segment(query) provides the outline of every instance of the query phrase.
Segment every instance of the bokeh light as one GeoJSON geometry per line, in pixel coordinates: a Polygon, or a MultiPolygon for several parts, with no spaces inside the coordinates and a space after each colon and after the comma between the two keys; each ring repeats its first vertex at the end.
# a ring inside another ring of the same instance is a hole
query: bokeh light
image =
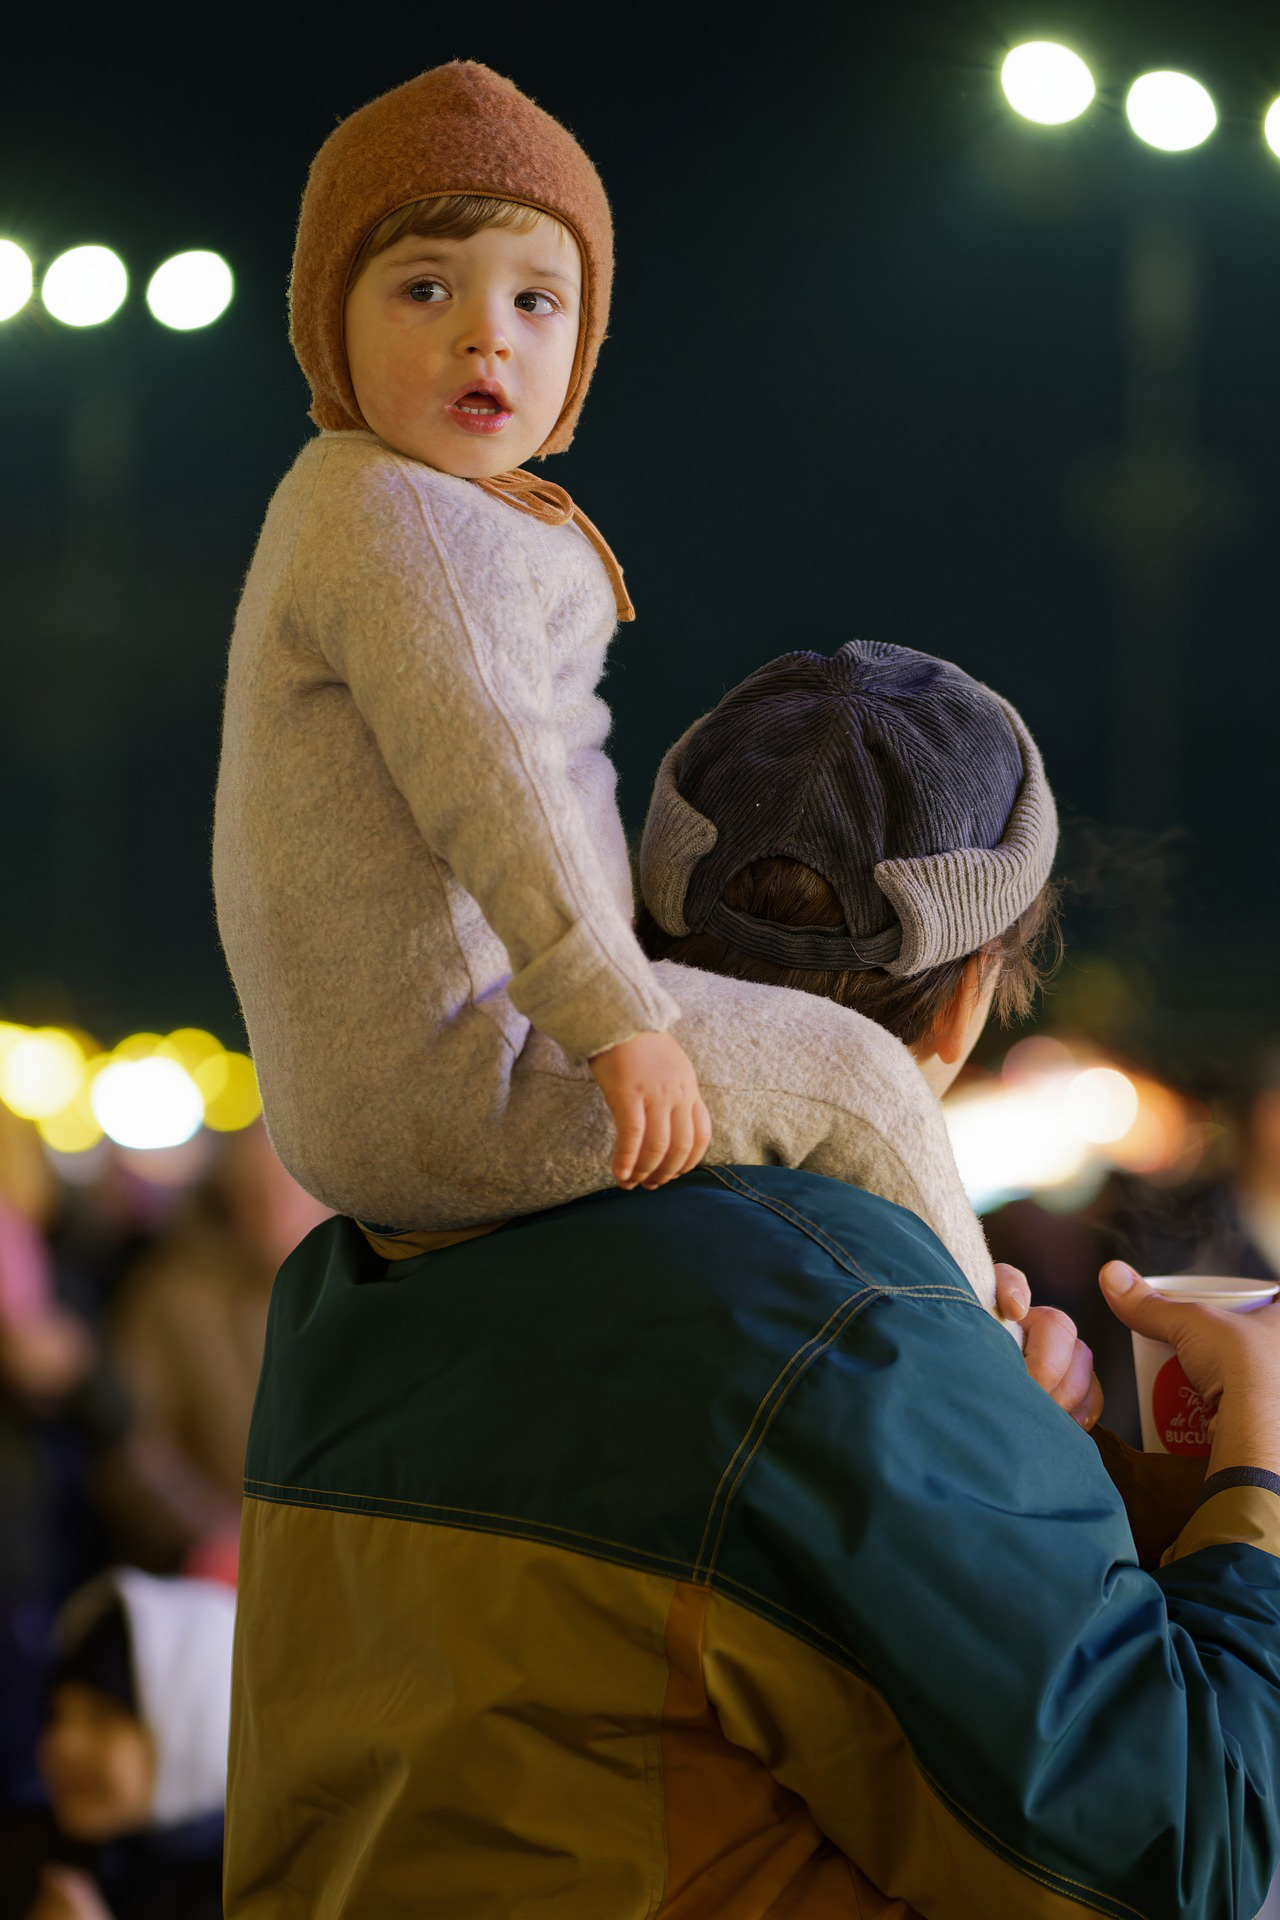
{"type": "Polygon", "coordinates": [[[249,1126],[261,1114],[262,1104],[253,1062],[247,1055],[228,1052],[210,1058],[195,1070],[193,1078],[203,1098],[205,1125],[216,1131],[234,1131],[249,1126]]]}
{"type": "Polygon", "coordinates": [[[72,249],[59,256],[46,271],[41,287],[42,302],[53,317],[68,326],[83,327],[100,324],[111,318],[124,302],[128,287],[128,277],[123,262],[110,248],[88,245],[72,249]]]}
{"type": "Polygon", "coordinates": [[[1264,136],[1273,153],[1280,157],[1280,98],[1277,98],[1270,107],[1264,121],[1264,136]]]}
{"type": "Polygon", "coordinates": [[[1209,93],[1200,83],[1188,75],[1169,71],[1157,71],[1142,76],[1132,84],[1126,99],[1126,113],[1133,131],[1146,143],[1161,150],[1173,152],[1190,150],[1202,144],[1217,126],[1217,112],[1209,93]]]}
{"type": "Polygon", "coordinates": [[[1001,86],[1010,105],[1023,117],[1044,125],[1058,125],[1078,118],[1092,102],[1097,88],[1087,64],[1071,50],[1054,42],[1027,42],[1015,48],[1006,56],[1001,69],[1001,86]]]}
{"type": "Polygon", "coordinates": [[[155,318],[170,329],[181,331],[195,330],[211,324],[225,312],[233,296],[234,280],[229,264],[219,254],[204,250],[193,250],[173,256],[156,270],[146,287],[146,303],[155,318]]]}
{"type": "Polygon", "coordinates": [[[174,1059],[190,1073],[208,1059],[222,1055],[223,1049],[217,1038],[206,1030],[188,1027],[176,1030],[157,1042],[153,1050],[158,1056],[174,1059]]]}
{"type": "Polygon", "coordinates": [[[84,1052],[74,1038],[60,1029],[46,1028],[21,1033],[16,1039],[10,1038],[0,1052],[0,1099],[21,1119],[40,1120],[60,1111],[73,1101],[80,1088],[85,1072],[84,1052]]]}
{"type": "Polygon", "coordinates": [[[112,1050],[113,1058],[120,1060],[141,1060],[153,1057],[162,1045],[162,1036],[157,1033],[143,1031],[129,1036],[117,1044],[112,1050]]]}
{"type": "Polygon", "coordinates": [[[1138,1093],[1131,1080],[1116,1068],[1100,1066],[1089,1068],[1075,1076],[1066,1089],[1064,1099],[1067,1122],[1079,1138],[1092,1144],[1103,1145],[1123,1139],[1138,1118],[1139,1102],[1138,1093]]]}
{"type": "Polygon", "coordinates": [[[106,1135],[121,1147],[156,1150],[181,1145],[198,1132],[204,1118],[204,1102],[190,1075],[174,1060],[156,1056],[146,1059],[114,1058],[93,1081],[92,1112],[106,1135]]]}
{"type": "Polygon", "coordinates": [[[8,320],[23,310],[31,298],[34,286],[34,272],[31,260],[22,247],[12,240],[0,238],[0,321],[8,320]]]}
{"type": "Polygon", "coordinates": [[[92,1110],[85,1088],[83,1098],[78,1098],[62,1110],[37,1122],[37,1130],[44,1144],[58,1153],[78,1154],[92,1150],[104,1137],[103,1130],[92,1110]]]}
{"type": "Polygon", "coordinates": [[[1037,1078],[969,1089],[950,1096],[944,1106],[944,1115],[961,1180],[974,1209],[982,1213],[1020,1194],[1057,1189],[1073,1181],[1084,1169],[1088,1157],[1086,1144],[1067,1122],[1062,1099],[1063,1077],[1056,1071],[1037,1078]]]}

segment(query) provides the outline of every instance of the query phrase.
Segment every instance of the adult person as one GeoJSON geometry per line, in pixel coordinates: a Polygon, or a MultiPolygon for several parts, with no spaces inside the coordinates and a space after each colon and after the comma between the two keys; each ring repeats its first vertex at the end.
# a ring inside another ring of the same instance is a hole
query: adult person
{"type": "MultiPolygon", "coordinates": [[[[1280,1749],[1280,1309],[1242,1320],[1158,1301],[1111,1269],[1120,1316],[1176,1344],[1196,1385],[1219,1402],[1210,1475],[1164,1566],[1144,1572],[1119,1496],[1090,1437],[1029,1376],[1018,1349],[935,1230],[894,1198],[799,1166],[715,1166],[652,1193],[606,1191],[398,1261],[352,1220],[326,1222],[288,1260],[277,1283],[250,1448],[233,1699],[225,1901],[229,1920],[474,1915],[744,1920],[768,1914],[1027,1920],[1091,1913],[1200,1920],[1255,1912],[1280,1851],[1275,1788],[1280,1749]]],[[[935,1099],[972,1048],[1020,940],[1005,938],[1039,897],[1049,802],[1038,755],[1012,710],[942,661],[854,642],[835,656],[792,654],[753,675],[671,751],[660,774],[641,863],[645,902],[672,938],[714,933],[731,953],[866,979],[882,1018],[935,996],[912,1042],[849,1006],[783,986],[801,1034],[820,1005],[837,1035],[867,1029],[884,1088],[891,1047],[935,1099]],[[759,867],[781,859],[825,878],[845,919],[824,933],[769,912],[759,867]],[[1011,736],[1020,776],[991,812],[1011,736]]],[[[911,1126],[873,1099],[867,1167],[912,1162],[911,1126]]]]}

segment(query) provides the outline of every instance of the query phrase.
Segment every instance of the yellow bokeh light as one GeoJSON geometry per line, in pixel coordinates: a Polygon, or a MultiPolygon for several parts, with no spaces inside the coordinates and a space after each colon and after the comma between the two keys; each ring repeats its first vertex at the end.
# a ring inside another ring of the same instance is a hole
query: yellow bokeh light
{"type": "Polygon", "coordinates": [[[191,1074],[206,1060],[222,1055],[222,1044],[210,1033],[202,1029],[188,1027],[175,1030],[159,1041],[154,1050],[159,1056],[175,1060],[191,1074]]]}
{"type": "Polygon", "coordinates": [[[83,1113],[79,1101],[69,1107],[54,1115],[36,1122],[37,1130],[45,1145],[58,1152],[77,1153],[89,1151],[105,1137],[91,1110],[83,1113]]]}
{"type": "Polygon", "coordinates": [[[215,1131],[235,1131],[250,1125],[261,1114],[262,1104],[252,1060],[244,1054],[229,1052],[198,1067],[193,1077],[205,1100],[205,1124],[215,1131]],[[218,1072],[225,1067],[225,1074],[218,1072]]]}
{"type": "MultiPolygon", "coordinates": [[[[68,1105],[40,1119],[35,1123],[40,1137],[48,1147],[64,1154],[86,1152],[97,1146],[104,1136],[92,1105],[93,1088],[99,1073],[113,1061],[109,1053],[93,1050],[97,1044],[86,1035],[81,1039],[85,1051],[89,1053],[75,1096],[68,1105]]],[[[76,1029],[68,1029],[76,1037],[81,1037],[76,1029]]]]}
{"type": "Polygon", "coordinates": [[[229,1056],[220,1050],[217,1055],[211,1055],[191,1069],[192,1077],[201,1093],[207,1107],[213,1101],[217,1100],[226,1089],[230,1075],[229,1056]]]}
{"type": "Polygon", "coordinates": [[[153,1057],[162,1047],[162,1036],[156,1033],[142,1032],[127,1037],[116,1045],[111,1052],[115,1060],[140,1060],[153,1057]]]}
{"type": "Polygon", "coordinates": [[[10,1043],[0,1052],[0,1098],[20,1118],[39,1121],[69,1106],[82,1085],[85,1068],[84,1051],[71,1035],[53,1027],[29,1031],[10,1043]]]}

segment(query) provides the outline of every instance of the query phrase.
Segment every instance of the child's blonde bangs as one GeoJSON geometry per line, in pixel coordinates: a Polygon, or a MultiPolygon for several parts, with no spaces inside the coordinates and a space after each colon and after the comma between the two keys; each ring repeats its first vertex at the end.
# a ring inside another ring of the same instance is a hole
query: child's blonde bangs
{"type": "Polygon", "coordinates": [[[562,223],[540,209],[518,202],[475,194],[446,194],[417,200],[393,211],[382,219],[365,238],[357,254],[347,282],[351,287],[369,260],[391,248],[406,237],[465,239],[487,228],[497,227],[528,234],[544,223],[559,227],[562,223]]]}

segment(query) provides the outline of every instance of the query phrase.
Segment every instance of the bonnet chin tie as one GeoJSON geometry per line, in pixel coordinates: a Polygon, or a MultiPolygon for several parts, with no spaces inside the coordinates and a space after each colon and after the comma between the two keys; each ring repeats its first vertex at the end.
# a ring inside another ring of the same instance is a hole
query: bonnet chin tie
{"type": "Polygon", "coordinates": [[[608,573],[614,593],[618,622],[634,621],[635,611],[625,586],[621,567],[605,538],[562,487],[524,469],[518,468],[488,478],[472,480],[472,485],[549,525],[561,525],[571,521],[577,524],[596,550],[608,573]]]}

